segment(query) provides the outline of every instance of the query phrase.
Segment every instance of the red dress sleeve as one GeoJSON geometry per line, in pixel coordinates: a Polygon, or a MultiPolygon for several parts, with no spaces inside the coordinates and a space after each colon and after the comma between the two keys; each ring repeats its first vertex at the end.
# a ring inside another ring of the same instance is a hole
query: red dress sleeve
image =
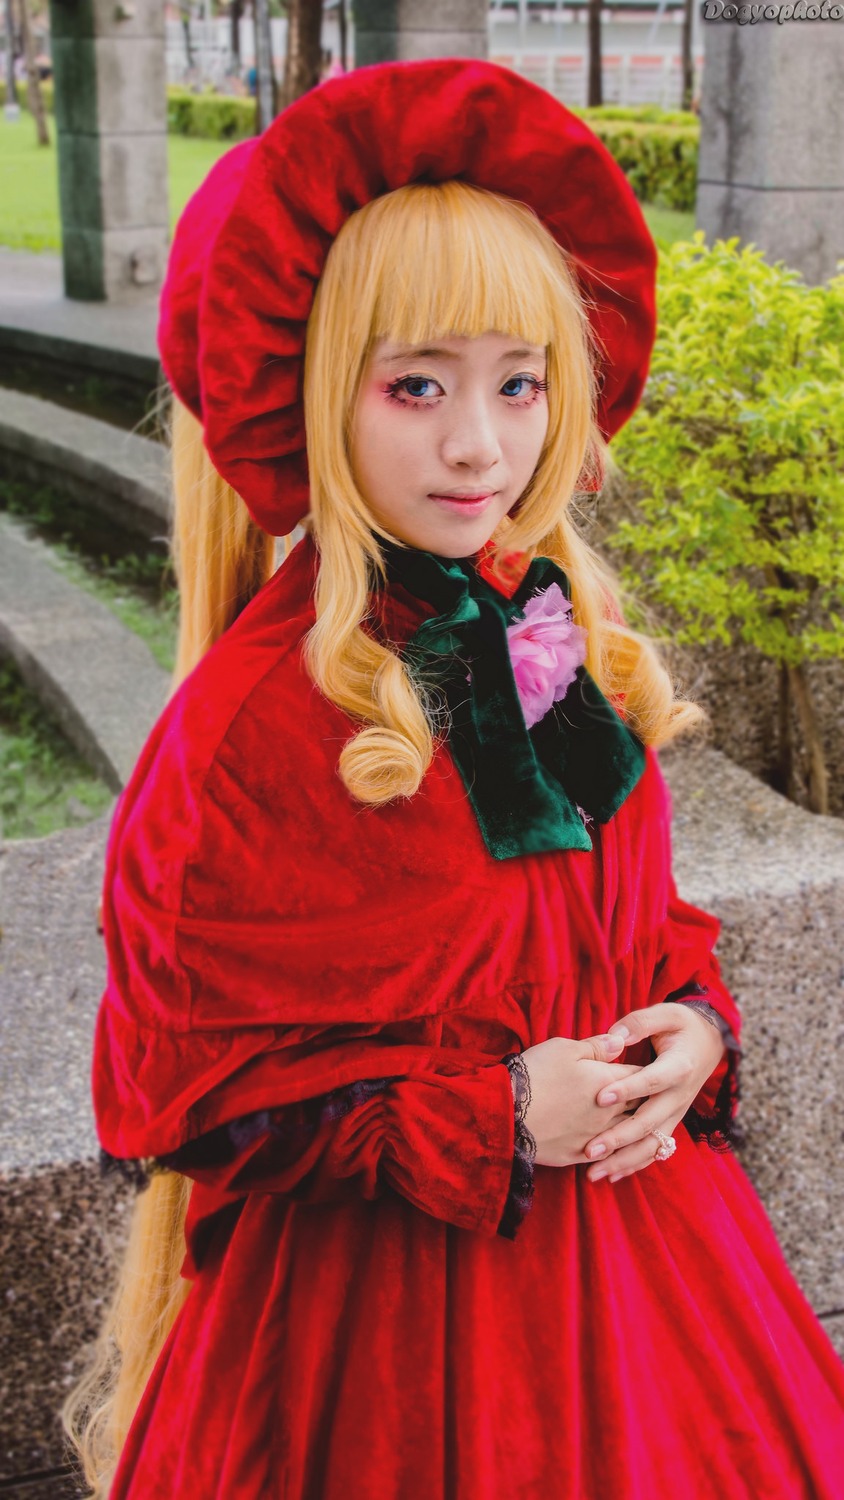
{"type": "Polygon", "coordinates": [[[372,1200],[392,1189],[418,1208],[456,1226],[490,1235],[498,1232],[510,1190],[514,1145],[513,1096],[505,1066],[488,1066],[452,1078],[436,1074],[434,1059],[429,1070],[412,1078],[367,1079],[295,1105],[260,1111],[232,1122],[159,1159],[162,1164],[235,1198],[252,1191],[285,1194],[302,1203],[337,1203],[357,1196],[372,1200]]]}
{"type": "MultiPolygon", "coordinates": [[[[228,909],[225,891],[213,916],[184,909],[185,861],[195,848],[219,851],[219,807],[201,796],[194,807],[153,743],[118,805],[109,841],[104,896],[107,984],[96,1022],[93,1088],[98,1134],[107,1159],[167,1164],[236,1198],[250,1191],[280,1192],[311,1203],[396,1191],[421,1210],[454,1225],[492,1236],[498,1232],[510,1199],[517,1143],[513,1091],[501,1047],[441,1047],[439,1017],[416,993],[395,989],[395,1015],[385,997],[382,1015],[372,1012],[370,974],[355,964],[347,928],[332,933],[330,911],[314,939],[296,941],[296,921],[282,912],[259,928],[228,909]],[[334,997],[333,1013],[320,1022],[318,989],[329,963],[348,966],[348,991],[334,997]]],[[[242,865],[231,877],[242,885],[246,873],[242,865]]],[[[166,721],[155,738],[167,737],[166,721]]]]}
{"type": "Polygon", "coordinates": [[[301,644],[313,618],[314,555],[301,545],[176,692],[156,725],[114,812],[102,896],[108,978],[94,1033],[93,1092],[97,1130],[106,1157],[121,1162],[169,1162],[233,1202],[255,1189],[313,1202],[397,1193],[431,1216],[483,1234],[496,1235],[509,1203],[518,1147],[513,1091],[503,1054],[521,1040],[504,1017],[477,1025],[471,1045],[455,1045],[446,1014],[465,1003],[461,978],[470,967],[479,988],[486,954],[473,922],[476,884],[466,870],[465,834],[474,835],[471,815],[447,799],[436,824],[422,795],[384,808],[355,806],[337,774],[337,755],[356,726],[317,691],[305,668],[301,644]],[[480,950],[469,966],[463,949],[471,940],[480,950]]]}
{"type": "MultiPolygon", "coordinates": [[[[436,1214],[464,1227],[478,1228],[477,1207],[466,1206],[466,1171],[498,1168],[507,1133],[501,1137],[500,1153],[490,1160],[477,1141],[474,1149],[456,1148],[443,1126],[443,1110],[438,1106],[431,1120],[406,1118],[419,1100],[418,1086],[411,1092],[406,1079],[367,1079],[285,1108],[265,1109],[230,1122],[157,1159],[157,1166],[178,1172],[220,1193],[239,1197],[253,1191],[285,1194],[298,1201],[317,1203],[340,1202],[355,1195],[373,1199],[392,1187],[425,1211],[429,1211],[433,1167],[440,1179],[437,1191],[440,1210],[448,1202],[453,1212],[436,1214]],[[430,1124],[438,1138],[431,1150],[430,1124]],[[427,1187],[419,1185],[427,1166],[427,1187]]],[[[517,1080],[514,1103],[515,1143],[510,1161],[508,1190],[496,1232],[512,1240],[532,1202],[535,1141],[523,1122],[527,1100],[519,1085],[522,1058],[516,1053],[502,1060],[517,1080]]],[[[478,1083],[474,1079],[466,1127],[477,1130],[478,1083]]],[[[499,1079],[489,1079],[491,1105],[497,1105],[499,1079]]],[[[491,1121],[497,1139],[501,1112],[496,1109],[491,1121]]],[[[490,1183],[490,1202],[496,1212],[496,1183],[490,1183]]]]}

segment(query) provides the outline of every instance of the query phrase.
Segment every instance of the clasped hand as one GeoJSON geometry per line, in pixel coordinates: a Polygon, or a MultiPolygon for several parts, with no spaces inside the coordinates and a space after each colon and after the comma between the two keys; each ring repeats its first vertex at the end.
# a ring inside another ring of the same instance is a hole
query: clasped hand
{"type": "Polygon", "coordinates": [[[639,1170],[654,1161],[659,1142],[651,1132],[655,1127],[669,1135],[681,1119],[720,1060],[725,1046],[719,1031],[695,1011],[679,1003],[666,1003],[632,1011],[617,1020],[606,1035],[577,1040],[556,1036],[523,1051],[531,1085],[531,1098],[524,1119],[537,1144],[537,1165],[586,1164],[590,1181],[609,1175],[614,1180],[639,1170]],[[643,1066],[619,1061],[625,1049],[649,1038],[657,1055],[655,1060],[643,1066]]]}

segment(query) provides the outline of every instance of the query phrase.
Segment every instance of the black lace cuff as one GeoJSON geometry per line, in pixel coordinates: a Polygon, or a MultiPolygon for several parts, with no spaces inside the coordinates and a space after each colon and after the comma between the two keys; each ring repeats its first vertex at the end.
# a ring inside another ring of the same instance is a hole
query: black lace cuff
{"type": "Polygon", "coordinates": [[[665,1003],[673,1002],[686,1004],[700,1013],[708,1021],[719,1029],[727,1049],[728,1067],[717,1093],[713,1113],[705,1115],[691,1106],[683,1118],[683,1123],[693,1140],[705,1140],[711,1149],[722,1153],[732,1150],[740,1150],[746,1143],[745,1134],[736,1117],[740,1101],[739,1065],[741,1057],[741,1048],[727,1020],[703,998],[708,992],[706,987],[696,983],[691,983],[666,997],[665,1003]]]}
{"type": "Polygon", "coordinates": [[[278,1142],[285,1160],[292,1161],[302,1154],[326,1122],[336,1122],[399,1079],[401,1075],[383,1078],[358,1080],[315,1097],[278,1107],[256,1111],[234,1119],[201,1135],[169,1153],[142,1159],[120,1159],[100,1149],[100,1166],[103,1173],[116,1173],[140,1191],[147,1187],[152,1176],[163,1171],[176,1171],[189,1176],[194,1170],[231,1164],[262,1137],[278,1142]]]}
{"type": "Polygon", "coordinates": [[[502,1059],[508,1068],[514,1088],[515,1132],[515,1145],[509,1192],[497,1233],[513,1241],[519,1226],[532,1205],[533,1195],[536,1142],[525,1123],[525,1115],[531,1099],[529,1073],[521,1054],[514,1053],[502,1059]]]}

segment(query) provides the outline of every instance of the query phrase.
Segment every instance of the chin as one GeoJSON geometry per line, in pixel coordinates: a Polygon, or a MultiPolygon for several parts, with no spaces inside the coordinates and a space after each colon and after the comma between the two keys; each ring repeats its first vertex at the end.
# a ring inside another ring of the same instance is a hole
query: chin
{"type": "Polygon", "coordinates": [[[390,533],[407,546],[447,558],[457,558],[470,556],[480,551],[501,527],[504,518],[499,514],[460,521],[457,517],[454,524],[430,525],[430,518],[421,518],[419,525],[381,518],[379,523],[390,533]]]}

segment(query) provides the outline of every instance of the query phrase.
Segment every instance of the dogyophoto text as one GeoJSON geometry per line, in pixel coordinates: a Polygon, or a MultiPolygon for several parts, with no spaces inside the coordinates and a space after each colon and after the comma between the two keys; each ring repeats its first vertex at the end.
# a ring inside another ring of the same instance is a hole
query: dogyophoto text
{"type": "Polygon", "coordinates": [[[767,3],[737,4],[724,0],[704,0],[702,7],[702,18],[706,21],[718,20],[735,21],[740,25],[755,24],[760,20],[775,21],[782,25],[785,21],[816,20],[838,21],[844,19],[844,3],[832,3],[828,0],[817,3],[797,0],[787,3],[767,3]]]}

